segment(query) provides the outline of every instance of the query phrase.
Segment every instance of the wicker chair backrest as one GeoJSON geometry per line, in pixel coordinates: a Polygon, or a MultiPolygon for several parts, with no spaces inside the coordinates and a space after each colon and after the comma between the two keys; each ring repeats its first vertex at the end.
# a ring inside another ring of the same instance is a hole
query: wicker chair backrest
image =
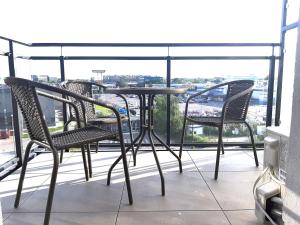
{"type": "MultiPolygon", "coordinates": [[[[92,86],[91,84],[87,82],[73,81],[69,81],[65,83],[64,86],[65,89],[74,93],[82,95],[87,97],[92,98],[92,86]]],[[[93,104],[84,101],[83,104],[85,108],[85,116],[87,120],[95,119],[96,117],[95,109],[93,104]]],[[[81,104],[74,98],[70,97],[69,99],[78,107],[79,112],[80,120],[84,120],[84,116],[81,104]]],[[[75,113],[73,108],[72,108],[70,108],[71,115],[76,118],[75,113]]]]}
{"type": "MultiPolygon", "coordinates": [[[[242,121],[246,119],[246,117],[250,100],[253,91],[250,92],[230,102],[225,109],[225,113],[226,117],[223,119],[228,120],[237,120],[242,121]]],[[[226,100],[234,95],[235,95],[244,91],[254,86],[254,82],[251,80],[238,80],[240,81],[229,82],[225,101],[226,100]]]]}
{"type": "Polygon", "coordinates": [[[5,80],[6,84],[10,86],[13,94],[15,98],[22,113],[27,129],[29,135],[32,140],[37,140],[37,141],[50,144],[48,138],[50,135],[45,122],[40,104],[36,91],[36,89],[34,86],[30,85],[30,81],[26,82],[27,81],[10,80],[5,80]]]}

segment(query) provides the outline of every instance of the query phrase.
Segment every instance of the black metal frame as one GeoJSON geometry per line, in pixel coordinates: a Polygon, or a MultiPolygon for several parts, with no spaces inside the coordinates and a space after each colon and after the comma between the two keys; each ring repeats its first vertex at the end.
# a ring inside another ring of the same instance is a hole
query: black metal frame
{"type": "MultiPolygon", "coordinates": [[[[153,141],[153,137],[168,151],[178,160],[180,173],[182,173],[182,164],[181,160],[169,146],[169,145],[159,138],[159,136],[155,133],[154,128],[154,122],[153,118],[154,108],[154,99],[157,94],[169,94],[173,92],[174,94],[183,92],[186,90],[182,90],[174,89],[174,90],[167,88],[159,90],[159,89],[144,88],[144,91],[143,88],[132,90],[128,89],[124,89],[107,89],[107,93],[121,93],[125,94],[127,93],[134,94],[138,96],[140,101],[140,129],[139,133],[132,143],[132,146],[129,146],[126,150],[127,153],[132,147],[133,151],[134,167],[136,164],[136,159],[137,153],[143,141],[147,132],[149,141],[155,160],[159,173],[161,181],[161,193],[164,197],[165,193],[165,185],[164,178],[163,174],[156,151],[155,145],[153,141]],[[146,100],[148,96],[148,101],[146,100]],[[134,150],[135,145],[136,149],[134,150]]],[[[109,185],[111,178],[111,174],[114,168],[122,158],[120,155],[119,158],[113,163],[108,172],[107,181],[107,185],[109,185]]]]}
{"type": "Polygon", "coordinates": [[[281,103],[282,91],[283,71],[284,65],[285,45],[285,36],[288,31],[298,28],[300,25],[300,21],[289,24],[288,25],[286,19],[287,21],[288,5],[288,0],[283,0],[282,9],[281,27],[280,38],[280,57],[278,69],[277,91],[276,102],[275,124],[275,126],[279,126],[280,124],[281,103]]]}
{"type": "Polygon", "coordinates": [[[252,148],[255,160],[255,164],[258,168],[259,165],[256,150],[253,134],[253,132],[250,125],[245,121],[247,113],[250,100],[253,90],[254,82],[250,80],[236,80],[238,81],[233,81],[219,84],[212,87],[206,89],[195,94],[190,96],[187,100],[185,108],[183,126],[179,156],[181,159],[183,148],[186,122],[187,120],[193,123],[202,125],[207,126],[212,126],[218,128],[218,140],[216,161],[214,179],[217,180],[218,176],[219,169],[220,153],[222,149],[222,154],[224,154],[224,146],[222,138],[223,129],[225,124],[230,124],[234,123],[238,124],[242,123],[246,125],[250,133],[252,148]],[[227,95],[223,103],[222,109],[220,117],[211,117],[214,119],[218,118],[221,121],[212,120],[211,122],[207,121],[199,121],[188,116],[188,112],[189,102],[194,98],[202,95],[212,90],[225,86],[229,87],[233,85],[233,90],[236,85],[237,87],[237,91],[233,91],[233,95],[228,95],[231,93],[227,89],[227,95]],[[243,116],[237,111],[234,113],[233,118],[228,119],[226,118],[228,110],[230,110],[230,104],[235,101],[236,101],[242,98],[243,108],[242,107],[243,116]],[[239,85],[245,86],[247,83],[247,89],[239,87],[239,85]]]}
{"type": "MultiPolygon", "coordinates": [[[[36,134],[30,133],[31,140],[26,147],[24,158],[15,201],[15,209],[19,206],[20,199],[28,161],[30,151],[33,144],[36,144],[50,150],[53,155],[53,165],[49,190],[44,220],[44,225],[48,225],[50,219],[51,211],[57,176],[59,163],[58,151],[53,142],[45,122],[42,116],[43,114],[38,99],[38,95],[40,95],[72,105],[74,108],[76,113],[78,130],[80,130],[80,120],[78,110],[75,104],[69,100],[45,93],[44,92],[36,91],[37,88],[49,91],[71,97],[78,99],[80,101],[84,101],[110,109],[114,113],[118,123],[118,137],[120,144],[121,150],[126,183],[129,202],[131,205],[133,201],[127,162],[124,142],[121,121],[121,117],[118,111],[113,107],[102,102],[80,95],[71,92],[64,89],[59,88],[35,82],[19,78],[14,78],[10,77],[5,79],[5,81],[9,86],[13,87],[15,86],[24,88],[25,86],[28,90],[28,87],[32,88],[34,101],[36,102],[37,112],[39,116],[43,132],[43,136],[44,141],[35,138],[36,134]]],[[[87,151],[90,175],[88,172],[84,148],[83,146],[87,143],[78,141],[77,143],[72,142],[69,147],[81,145],[82,154],[86,180],[88,181],[91,174],[91,162],[89,148],[87,151]]],[[[19,97],[18,102],[20,106],[23,99],[19,97]]],[[[33,128],[30,126],[32,132],[33,128]]],[[[20,107],[23,111],[24,108],[20,107]]],[[[98,136],[96,140],[99,140],[98,136]]],[[[15,92],[15,96],[17,96],[15,92]]]]}
{"type": "MultiPolygon", "coordinates": [[[[101,84],[96,83],[94,82],[79,80],[65,80],[67,81],[63,81],[60,85],[65,89],[68,90],[68,84],[72,83],[85,85],[90,87],[95,86],[104,91],[108,88],[107,87],[101,84]]],[[[130,113],[129,106],[127,100],[125,96],[120,94],[115,94],[116,96],[120,98],[124,101],[128,116],[127,114],[128,121],[127,119],[127,121],[129,130],[130,140],[130,144],[128,145],[132,145],[133,141],[133,138],[131,124],[130,113]]],[[[71,112],[73,110],[69,109],[69,114],[71,115],[64,117],[68,120],[65,122],[64,123],[64,130],[67,130],[68,126],[70,122],[74,121],[75,118],[73,116],[71,112]]],[[[80,102],[81,108],[82,108],[82,112],[85,113],[86,111],[85,107],[83,102],[80,102]]],[[[85,125],[87,125],[89,122],[87,118],[83,116],[82,117],[84,118],[82,118],[85,125]]],[[[62,162],[63,156],[63,150],[61,151],[60,162],[62,162]]],[[[99,145],[100,144],[96,143],[96,153],[98,153],[98,149],[99,145]]],[[[92,89],[90,93],[90,96],[88,97],[92,98],[92,89]]],[[[134,153],[134,149],[132,146],[132,153],[134,153]]],[[[98,124],[101,125],[101,123],[98,124]]],[[[81,93],[76,93],[79,94],[81,93]]]]}

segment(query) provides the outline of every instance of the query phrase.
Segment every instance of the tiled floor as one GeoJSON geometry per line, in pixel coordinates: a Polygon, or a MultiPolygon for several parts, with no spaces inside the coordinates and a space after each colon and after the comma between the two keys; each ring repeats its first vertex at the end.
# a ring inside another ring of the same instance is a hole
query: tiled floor
{"type": "MultiPolygon", "coordinates": [[[[221,158],[219,178],[216,182],[213,175],[215,160],[215,152],[205,151],[184,152],[183,159],[183,173],[179,174],[178,163],[174,157],[167,152],[158,152],[159,157],[164,173],[166,189],[166,196],[161,196],[160,180],[152,152],[139,152],[137,159],[137,167],[130,166],[131,181],[134,201],[133,205],[128,205],[127,192],[124,184],[122,164],[118,165],[114,171],[111,186],[106,185],[107,170],[119,153],[108,152],[92,153],[94,176],[89,182],[85,182],[81,157],[80,153],[69,153],[65,154],[63,163],[60,168],[56,187],[50,224],[55,225],[98,225],[102,224],[109,225],[172,225],[185,225],[189,224],[212,225],[258,225],[254,212],[254,203],[251,191],[254,181],[263,167],[256,168],[251,152],[235,151],[228,151],[221,158]]],[[[19,176],[19,170],[0,182],[0,193],[2,205],[2,219],[4,225],[13,225],[28,224],[41,225],[43,220],[51,168],[51,154],[43,154],[32,160],[29,165],[19,209],[14,209],[13,204],[19,176]]],[[[261,163],[263,154],[259,153],[261,163]]]]}

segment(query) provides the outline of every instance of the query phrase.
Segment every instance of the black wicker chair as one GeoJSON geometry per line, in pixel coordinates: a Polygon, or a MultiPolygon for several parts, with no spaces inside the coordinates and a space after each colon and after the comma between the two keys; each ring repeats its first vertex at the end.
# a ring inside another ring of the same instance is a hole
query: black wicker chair
{"type": "MultiPolygon", "coordinates": [[[[39,83],[24,79],[8,77],[10,78],[5,78],[5,83],[10,86],[13,94],[23,115],[30,138],[31,139],[26,148],[15,201],[16,209],[19,205],[29,154],[33,144],[44,147],[52,152],[53,158],[53,166],[47,203],[44,221],[44,225],[48,225],[49,223],[51,210],[57,175],[59,163],[58,156],[58,150],[74,147],[81,147],[86,180],[89,179],[85,153],[83,146],[88,144],[107,139],[119,139],[121,147],[125,177],[128,193],[129,201],[132,205],[132,196],[129,175],[122,130],[121,122],[121,118],[118,112],[113,107],[83,96],[78,95],[63,89],[39,83]],[[72,105],[77,116],[79,118],[78,108],[69,100],[42,92],[39,90],[44,90],[75,98],[79,101],[85,101],[105,107],[112,110],[116,116],[118,127],[118,133],[113,133],[94,126],[88,126],[81,128],[79,119],[77,119],[77,124],[78,128],[73,130],[51,135],[49,132],[45,121],[43,115],[38,97],[40,95],[72,105]]],[[[91,163],[90,155],[88,153],[88,159],[91,163]]]]}
{"type": "MultiPolygon", "coordinates": [[[[79,102],[74,98],[70,97],[69,100],[71,100],[74,104],[78,106],[80,119],[84,124],[97,126],[116,125],[117,121],[116,117],[108,116],[110,117],[101,116],[97,115],[95,109],[94,105],[92,103],[83,101],[84,102],[79,102]],[[84,106],[84,110],[82,110],[82,105],[84,106]]],[[[81,80],[68,80],[61,83],[61,86],[65,89],[74,93],[82,95],[93,99],[93,87],[100,93],[104,93],[106,88],[105,86],[94,82],[85,81],[81,80]]],[[[121,115],[121,122],[127,122],[129,131],[130,139],[130,145],[133,141],[132,129],[131,128],[130,112],[126,98],[122,95],[116,95],[124,101],[127,113],[127,115],[121,115]]],[[[64,130],[67,130],[69,123],[76,120],[75,113],[71,106],[69,109],[69,118],[64,127],[64,130]]],[[[63,150],[61,150],[60,162],[62,162],[63,156],[63,150]]],[[[98,143],[96,143],[96,152],[98,152],[98,143]]],[[[132,152],[134,152],[134,148],[132,146],[132,152]]],[[[117,108],[116,104],[114,107],[117,108]]]]}
{"type": "Polygon", "coordinates": [[[185,110],[183,128],[181,139],[181,143],[179,156],[182,157],[183,142],[185,133],[185,129],[186,121],[200,125],[217,127],[219,135],[218,136],[218,143],[216,161],[214,178],[217,180],[218,176],[219,166],[220,152],[222,148],[224,154],[223,140],[222,142],[222,135],[224,124],[243,123],[248,127],[250,134],[251,140],[254,156],[256,166],[259,166],[258,162],[254,140],[252,130],[249,124],[245,121],[248,109],[249,103],[253,90],[254,82],[251,80],[238,80],[217,85],[195,94],[190,96],[187,100],[185,110]],[[224,101],[220,117],[200,117],[188,116],[188,110],[189,102],[197,97],[199,98],[203,94],[221,87],[227,87],[227,94],[224,101]]]}

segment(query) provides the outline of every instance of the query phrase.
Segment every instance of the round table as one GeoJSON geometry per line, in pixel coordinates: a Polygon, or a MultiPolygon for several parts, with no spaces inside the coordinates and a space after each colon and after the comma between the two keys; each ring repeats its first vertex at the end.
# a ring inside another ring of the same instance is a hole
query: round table
{"type": "MultiPolygon", "coordinates": [[[[136,165],[136,156],[139,149],[146,134],[147,133],[152,150],[161,179],[161,185],[162,195],[165,195],[165,190],[164,179],[162,171],[160,165],[153,140],[153,137],[157,139],[178,161],[179,165],[180,173],[182,172],[182,165],[181,160],[173,150],[163,141],[162,141],[154,131],[153,117],[154,105],[154,99],[156,95],[182,94],[186,92],[186,89],[178,88],[155,88],[137,87],[132,88],[109,88],[105,90],[105,93],[112,94],[127,94],[138,95],[140,102],[140,131],[138,135],[134,140],[132,144],[126,150],[127,153],[132,147],[133,151],[133,157],[134,165],[136,165]]],[[[112,165],[109,170],[108,175],[107,184],[110,184],[111,173],[113,169],[118,163],[122,159],[121,155],[112,165]]]]}

